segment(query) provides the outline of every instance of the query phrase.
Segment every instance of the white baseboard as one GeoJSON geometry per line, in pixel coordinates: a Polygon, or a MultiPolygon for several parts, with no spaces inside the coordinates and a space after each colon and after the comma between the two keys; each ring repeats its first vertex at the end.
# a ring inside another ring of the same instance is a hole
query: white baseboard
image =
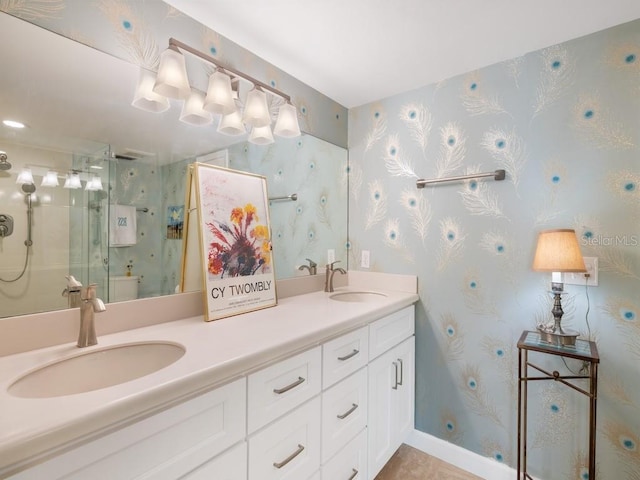
{"type": "Polygon", "coordinates": [[[475,475],[487,480],[512,480],[517,477],[517,473],[515,469],[456,445],[420,431],[414,429],[405,443],[419,450],[475,475]]]}

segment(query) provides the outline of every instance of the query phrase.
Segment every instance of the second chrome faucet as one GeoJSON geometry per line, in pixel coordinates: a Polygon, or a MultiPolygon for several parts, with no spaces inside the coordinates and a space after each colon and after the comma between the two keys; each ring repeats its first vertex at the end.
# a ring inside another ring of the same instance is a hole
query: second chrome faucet
{"type": "Polygon", "coordinates": [[[343,275],[347,273],[343,268],[337,267],[339,268],[334,268],[334,264],[339,262],[339,260],[326,265],[325,274],[325,281],[324,292],[334,292],[333,282],[333,278],[336,272],[340,272],[343,275]]]}

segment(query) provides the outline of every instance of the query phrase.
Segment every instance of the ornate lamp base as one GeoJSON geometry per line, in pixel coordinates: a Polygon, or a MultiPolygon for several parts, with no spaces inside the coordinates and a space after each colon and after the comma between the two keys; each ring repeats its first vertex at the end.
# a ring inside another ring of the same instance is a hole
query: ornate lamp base
{"type": "Polygon", "coordinates": [[[547,331],[540,327],[536,328],[540,334],[540,340],[545,343],[553,345],[562,346],[575,346],[576,342],[576,339],[579,335],[579,333],[574,331],[568,330],[564,330],[557,332],[547,331]]]}

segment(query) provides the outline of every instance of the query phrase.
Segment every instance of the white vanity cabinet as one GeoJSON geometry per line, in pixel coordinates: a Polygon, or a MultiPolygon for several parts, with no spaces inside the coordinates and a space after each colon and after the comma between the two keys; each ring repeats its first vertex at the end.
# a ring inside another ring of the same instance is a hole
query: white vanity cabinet
{"type": "MultiPolygon", "coordinates": [[[[12,476],[10,480],[37,480],[44,479],[87,480],[139,479],[170,480],[180,478],[209,461],[228,448],[244,439],[246,428],[246,379],[242,378],[206,393],[67,452],[12,476]]],[[[246,450],[238,450],[232,460],[241,459],[246,465],[246,450]]],[[[230,475],[215,477],[221,480],[239,480],[244,477],[230,475]]]]}
{"type": "Polygon", "coordinates": [[[14,475],[10,480],[105,479],[202,480],[212,478],[219,480],[372,480],[414,427],[414,307],[410,306],[355,329],[262,368],[257,364],[241,378],[88,442],[14,475]]]}
{"type": "Polygon", "coordinates": [[[409,434],[414,425],[415,342],[414,331],[414,311],[411,307],[374,322],[370,327],[370,354],[372,358],[368,367],[368,387],[369,409],[368,436],[368,479],[374,478],[409,434]],[[388,341],[392,338],[393,342],[388,341]]]}

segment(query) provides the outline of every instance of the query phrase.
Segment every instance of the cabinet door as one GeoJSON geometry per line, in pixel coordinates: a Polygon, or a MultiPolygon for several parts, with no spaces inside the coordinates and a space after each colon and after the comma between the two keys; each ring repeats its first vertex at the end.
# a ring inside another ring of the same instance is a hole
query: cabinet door
{"type": "Polygon", "coordinates": [[[366,480],[367,458],[367,431],[364,429],[346,445],[342,448],[338,454],[322,467],[322,480],[366,480]]]}
{"type": "Polygon", "coordinates": [[[385,353],[369,364],[369,418],[368,423],[369,453],[368,471],[370,480],[375,477],[404,440],[409,432],[413,428],[414,408],[414,337],[410,337],[402,343],[385,353]]]}
{"type": "Polygon", "coordinates": [[[247,480],[247,442],[242,442],[228,451],[222,454],[181,478],[181,480],[208,480],[212,479],[221,480],[247,480]]]}

